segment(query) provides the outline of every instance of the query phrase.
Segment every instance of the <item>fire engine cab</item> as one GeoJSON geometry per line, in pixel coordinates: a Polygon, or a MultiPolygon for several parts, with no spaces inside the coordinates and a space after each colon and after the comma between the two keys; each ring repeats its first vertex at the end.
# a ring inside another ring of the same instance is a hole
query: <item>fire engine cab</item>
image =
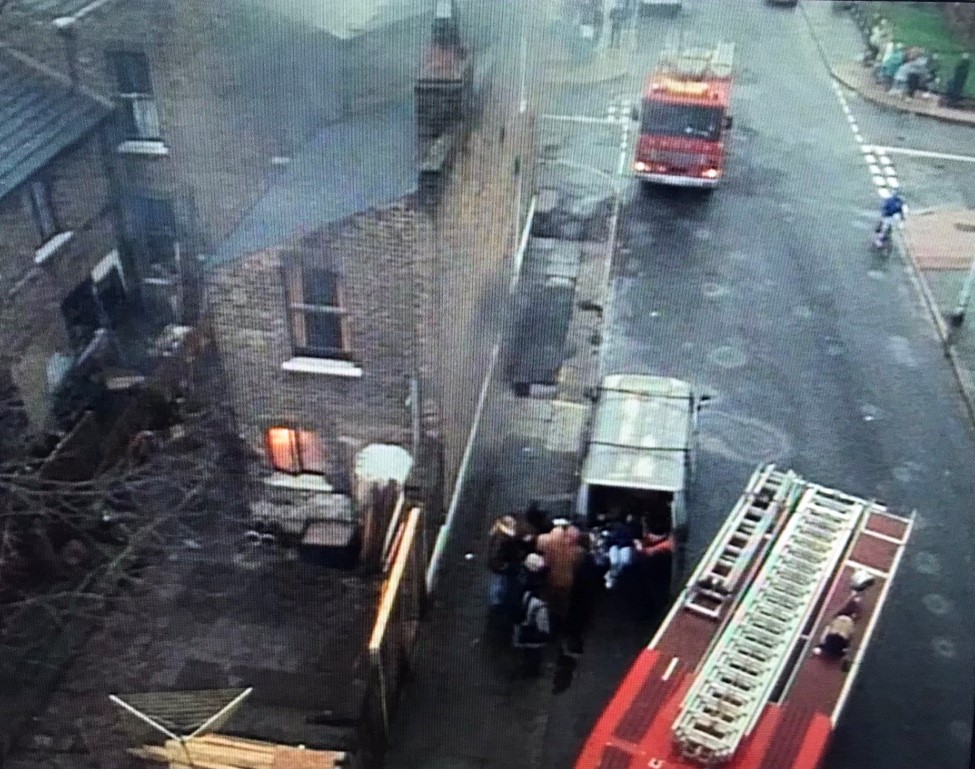
{"type": "Polygon", "coordinates": [[[668,44],[656,67],[647,78],[638,119],[640,123],[633,167],[633,174],[644,182],[710,189],[716,187],[725,172],[725,138],[733,122],[729,114],[734,44],[722,43],[710,48],[683,48],[668,44]]]}

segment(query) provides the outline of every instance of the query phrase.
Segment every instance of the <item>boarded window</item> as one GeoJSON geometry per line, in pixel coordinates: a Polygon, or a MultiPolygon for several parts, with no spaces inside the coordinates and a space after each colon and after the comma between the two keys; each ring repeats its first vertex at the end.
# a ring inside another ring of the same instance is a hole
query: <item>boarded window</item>
{"type": "Polygon", "coordinates": [[[325,470],[325,453],[318,435],[312,431],[300,430],[282,427],[275,427],[267,430],[266,439],[268,454],[272,467],[277,471],[295,474],[306,473],[324,474],[325,470]]]}
{"type": "Polygon", "coordinates": [[[327,264],[313,264],[296,254],[287,254],[284,261],[284,274],[285,290],[293,350],[295,355],[303,356],[344,359],[349,355],[348,317],[344,302],[340,274],[327,264]]]}

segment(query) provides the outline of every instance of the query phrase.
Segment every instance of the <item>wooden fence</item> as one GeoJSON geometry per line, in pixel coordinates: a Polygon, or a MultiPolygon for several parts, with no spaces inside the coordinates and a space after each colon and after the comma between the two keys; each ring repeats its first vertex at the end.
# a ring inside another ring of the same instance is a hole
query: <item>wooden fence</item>
{"type": "Polygon", "coordinates": [[[403,684],[412,664],[420,620],[426,598],[425,577],[428,555],[422,509],[413,506],[406,515],[400,515],[393,532],[383,565],[384,577],[375,623],[368,644],[369,675],[362,722],[360,728],[360,765],[366,769],[380,769],[389,739],[392,716],[403,684]]]}

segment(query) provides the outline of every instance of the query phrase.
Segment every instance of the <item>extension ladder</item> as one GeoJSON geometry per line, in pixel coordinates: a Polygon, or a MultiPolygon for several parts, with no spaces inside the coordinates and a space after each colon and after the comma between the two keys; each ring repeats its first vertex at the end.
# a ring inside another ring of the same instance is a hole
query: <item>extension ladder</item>
{"type": "Polygon", "coordinates": [[[778,472],[772,464],[756,470],[724,526],[715,539],[715,543],[705,556],[698,570],[699,576],[690,590],[684,604],[685,608],[709,618],[717,620],[729,599],[733,597],[743,574],[752,562],[756,552],[766,539],[783,506],[788,507],[802,488],[795,474],[778,472]]]}
{"type": "Polygon", "coordinates": [[[709,766],[729,760],[756,722],[784,668],[798,636],[834,572],[869,503],[821,487],[808,485],[737,611],[708,654],[674,724],[673,733],[685,756],[709,766]]]}

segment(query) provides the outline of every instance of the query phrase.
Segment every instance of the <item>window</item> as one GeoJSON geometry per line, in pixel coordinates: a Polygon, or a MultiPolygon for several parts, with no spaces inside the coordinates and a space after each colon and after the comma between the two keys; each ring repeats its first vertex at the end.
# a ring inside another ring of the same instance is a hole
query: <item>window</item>
{"type": "Polygon", "coordinates": [[[324,452],[317,434],[313,432],[282,427],[275,427],[267,430],[266,439],[268,454],[272,467],[277,471],[295,474],[310,473],[323,474],[325,470],[324,452]]]}
{"type": "Polygon", "coordinates": [[[719,107],[705,107],[693,105],[655,103],[647,101],[644,105],[642,127],[642,132],[715,141],[720,137],[723,120],[723,110],[719,107]]]}
{"type": "Polygon", "coordinates": [[[80,352],[91,340],[97,330],[103,325],[101,308],[96,297],[94,281],[90,277],[79,284],[61,303],[61,309],[71,346],[76,352],[80,352]]]}
{"type": "Polygon", "coordinates": [[[161,140],[161,133],[155,99],[153,95],[148,59],[144,53],[118,51],[109,54],[117,89],[117,97],[122,107],[122,119],[121,123],[125,140],[161,140]]]}
{"type": "Polygon", "coordinates": [[[172,199],[139,195],[132,195],[126,201],[127,233],[137,243],[140,254],[146,256],[144,267],[155,264],[166,267],[171,267],[174,259],[174,246],[176,239],[176,222],[174,205],[172,199]]]}
{"type": "Polygon", "coordinates": [[[53,205],[52,184],[49,178],[31,180],[28,187],[32,211],[42,244],[52,239],[58,232],[59,228],[53,205]]]}
{"type": "Polygon", "coordinates": [[[285,257],[284,276],[287,307],[294,355],[300,356],[343,359],[349,358],[347,316],[344,306],[340,275],[335,269],[323,264],[312,264],[292,254],[285,257]]]}

